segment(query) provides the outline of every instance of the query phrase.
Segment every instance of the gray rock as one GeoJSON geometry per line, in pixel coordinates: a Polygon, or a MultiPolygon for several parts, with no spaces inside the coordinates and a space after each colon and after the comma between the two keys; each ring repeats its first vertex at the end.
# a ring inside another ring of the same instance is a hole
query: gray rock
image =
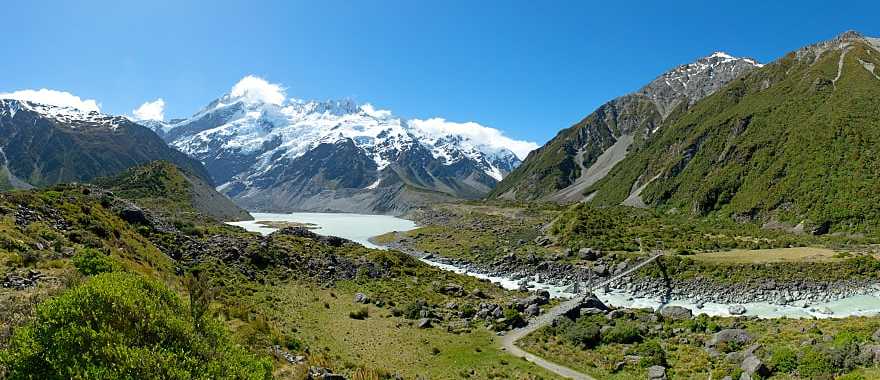
{"type": "Polygon", "coordinates": [[[866,344],[860,347],[860,357],[863,362],[871,364],[880,364],[880,345],[874,344],[866,344]]]}
{"type": "Polygon", "coordinates": [[[691,310],[680,306],[666,306],[660,309],[660,314],[663,318],[671,320],[685,320],[690,319],[694,316],[691,310]]]}
{"type": "Polygon", "coordinates": [[[526,316],[533,317],[531,316],[536,316],[540,314],[540,309],[538,305],[536,304],[532,304],[526,308],[524,312],[526,316]]]}
{"type": "Polygon", "coordinates": [[[728,311],[731,315],[741,315],[745,314],[747,310],[744,306],[740,305],[733,305],[729,306],[728,311]]]}
{"type": "Polygon", "coordinates": [[[136,206],[132,205],[128,205],[127,207],[119,211],[120,218],[129,223],[134,224],[139,224],[144,225],[149,224],[149,219],[147,215],[143,210],[136,206]]]}
{"type": "Polygon", "coordinates": [[[878,329],[873,333],[872,338],[875,342],[880,342],[880,329],[878,329]]]}
{"type": "Polygon", "coordinates": [[[758,357],[754,355],[749,355],[744,358],[740,367],[743,371],[751,377],[757,375],[761,377],[768,375],[769,371],[762,361],[758,357]]]}
{"type": "Polygon", "coordinates": [[[591,248],[581,248],[578,252],[578,257],[583,260],[592,261],[596,260],[598,257],[597,253],[591,248]]]}
{"type": "Polygon", "coordinates": [[[459,295],[457,296],[463,295],[463,291],[462,287],[456,284],[451,283],[444,286],[441,291],[442,293],[452,295],[459,295]]]}
{"type": "Polygon", "coordinates": [[[422,318],[417,322],[417,327],[421,329],[431,328],[432,327],[432,323],[430,318],[422,318]]]}
{"type": "Polygon", "coordinates": [[[596,308],[589,307],[587,308],[581,308],[579,309],[579,313],[581,316],[588,315],[603,314],[604,312],[603,310],[596,308]]]}
{"type": "Polygon", "coordinates": [[[501,307],[499,306],[495,308],[491,313],[493,317],[498,318],[503,317],[503,311],[501,307]]]}
{"type": "Polygon", "coordinates": [[[713,334],[711,339],[707,342],[706,347],[715,348],[721,345],[736,344],[741,346],[750,343],[753,338],[746,330],[740,329],[725,329],[713,334]]]}
{"type": "Polygon", "coordinates": [[[666,368],[662,366],[656,365],[648,368],[648,380],[666,380],[667,378],[666,372],[666,368]]]}
{"type": "Polygon", "coordinates": [[[616,309],[607,313],[606,317],[608,320],[612,320],[617,319],[622,317],[626,314],[624,310],[622,309],[616,309]]]}
{"type": "Polygon", "coordinates": [[[366,304],[370,302],[369,297],[362,293],[359,292],[355,294],[354,301],[356,303],[366,304]]]}

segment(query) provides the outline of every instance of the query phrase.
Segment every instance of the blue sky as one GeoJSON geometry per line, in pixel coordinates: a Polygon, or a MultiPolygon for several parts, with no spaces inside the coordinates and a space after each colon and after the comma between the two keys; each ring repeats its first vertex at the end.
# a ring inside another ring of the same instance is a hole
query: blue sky
{"type": "Polygon", "coordinates": [[[759,1],[713,2],[679,1],[441,1],[148,1],[10,1],[3,4],[0,92],[44,88],[67,91],[83,98],[96,100],[104,113],[127,114],[146,101],[163,98],[166,118],[188,116],[229,89],[244,76],[252,74],[283,85],[290,97],[306,99],[348,98],[372,104],[406,118],[442,117],[457,122],[472,121],[502,130],[513,138],[542,143],[613,97],[638,89],[661,72],[719,50],[767,62],[803,45],[832,37],[848,28],[880,36],[880,2],[759,1]]]}

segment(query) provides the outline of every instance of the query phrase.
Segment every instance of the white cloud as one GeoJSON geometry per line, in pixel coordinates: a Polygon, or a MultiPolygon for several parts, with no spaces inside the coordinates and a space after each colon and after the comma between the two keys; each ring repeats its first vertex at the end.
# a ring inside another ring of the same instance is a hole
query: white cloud
{"type": "Polygon", "coordinates": [[[379,109],[379,110],[375,109],[374,106],[369,103],[364,104],[359,107],[367,114],[378,119],[384,119],[390,117],[392,113],[390,110],[383,110],[379,109]]]}
{"type": "Polygon", "coordinates": [[[100,112],[100,106],[98,102],[92,99],[84,99],[67,92],[47,89],[34,90],[30,89],[17,91],[9,93],[0,93],[0,99],[13,99],[48,105],[70,107],[85,111],[93,111],[100,112]]]}
{"type": "Polygon", "coordinates": [[[156,120],[160,121],[164,120],[164,114],[165,102],[161,97],[153,101],[149,101],[144,103],[136,109],[132,111],[132,114],[136,120],[156,120]]]}
{"type": "Polygon", "coordinates": [[[448,121],[442,118],[432,118],[427,120],[413,119],[408,121],[408,124],[415,129],[427,134],[438,135],[447,135],[451,134],[458,135],[469,138],[475,143],[497,149],[502,148],[508,149],[518,156],[520,159],[524,159],[530,151],[538,148],[538,145],[534,142],[513,139],[506,136],[499,130],[472,122],[459,123],[448,121]]]}
{"type": "Polygon", "coordinates": [[[240,80],[232,89],[230,94],[235,97],[243,97],[247,100],[254,103],[267,103],[279,105],[283,104],[286,98],[285,89],[279,85],[271,83],[257,76],[249,75],[240,80]]]}

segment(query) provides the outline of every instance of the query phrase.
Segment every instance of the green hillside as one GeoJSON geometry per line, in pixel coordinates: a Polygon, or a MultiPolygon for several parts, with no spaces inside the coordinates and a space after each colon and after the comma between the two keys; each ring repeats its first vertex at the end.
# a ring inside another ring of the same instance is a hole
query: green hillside
{"type": "Polygon", "coordinates": [[[96,184],[113,191],[118,196],[135,201],[140,205],[152,210],[172,212],[178,216],[190,219],[205,216],[211,217],[219,221],[245,220],[252,219],[250,215],[197,176],[191,174],[166,161],[156,161],[133,167],[114,177],[97,179],[96,184]]]}
{"type": "Polygon", "coordinates": [[[854,34],[844,34],[834,40],[806,47],[729,84],[722,90],[698,103],[682,116],[663,126],[660,134],[616,166],[609,175],[589,188],[586,193],[596,192],[593,202],[600,205],[617,204],[640,197],[645,204],[673,211],[702,215],[716,213],[734,216],[737,220],[776,224],[780,222],[817,233],[827,230],[873,231],[880,216],[880,193],[876,192],[880,167],[876,149],[880,137],[880,71],[873,71],[880,63],[880,51],[866,39],[854,34]],[[635,190],[645,185],[640,194],[635,190]]]}

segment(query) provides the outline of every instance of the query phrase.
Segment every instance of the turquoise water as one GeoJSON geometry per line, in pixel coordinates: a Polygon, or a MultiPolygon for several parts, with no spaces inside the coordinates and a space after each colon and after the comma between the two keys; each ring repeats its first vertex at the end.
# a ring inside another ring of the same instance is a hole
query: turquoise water
{"type": "Polygon", "coordinates": [[[416,222],[387,215],[376,215],[341,213],[291,213],[287,214],[271,213],[250,213],[255,219],[251,221],[229,222],[228,224],[239,226],[249,231],[256,232],[266,235],[277,229],[260,225],[259,221],[281,221],[305,223],[311,223],[316,225],[320,228],[311,230],[319,235],[336,236],[351,240],[370,248],[382,248],[368,241],[371,237],[394,231],[404,231],[411,230],[417,227],[416,222]]]}

